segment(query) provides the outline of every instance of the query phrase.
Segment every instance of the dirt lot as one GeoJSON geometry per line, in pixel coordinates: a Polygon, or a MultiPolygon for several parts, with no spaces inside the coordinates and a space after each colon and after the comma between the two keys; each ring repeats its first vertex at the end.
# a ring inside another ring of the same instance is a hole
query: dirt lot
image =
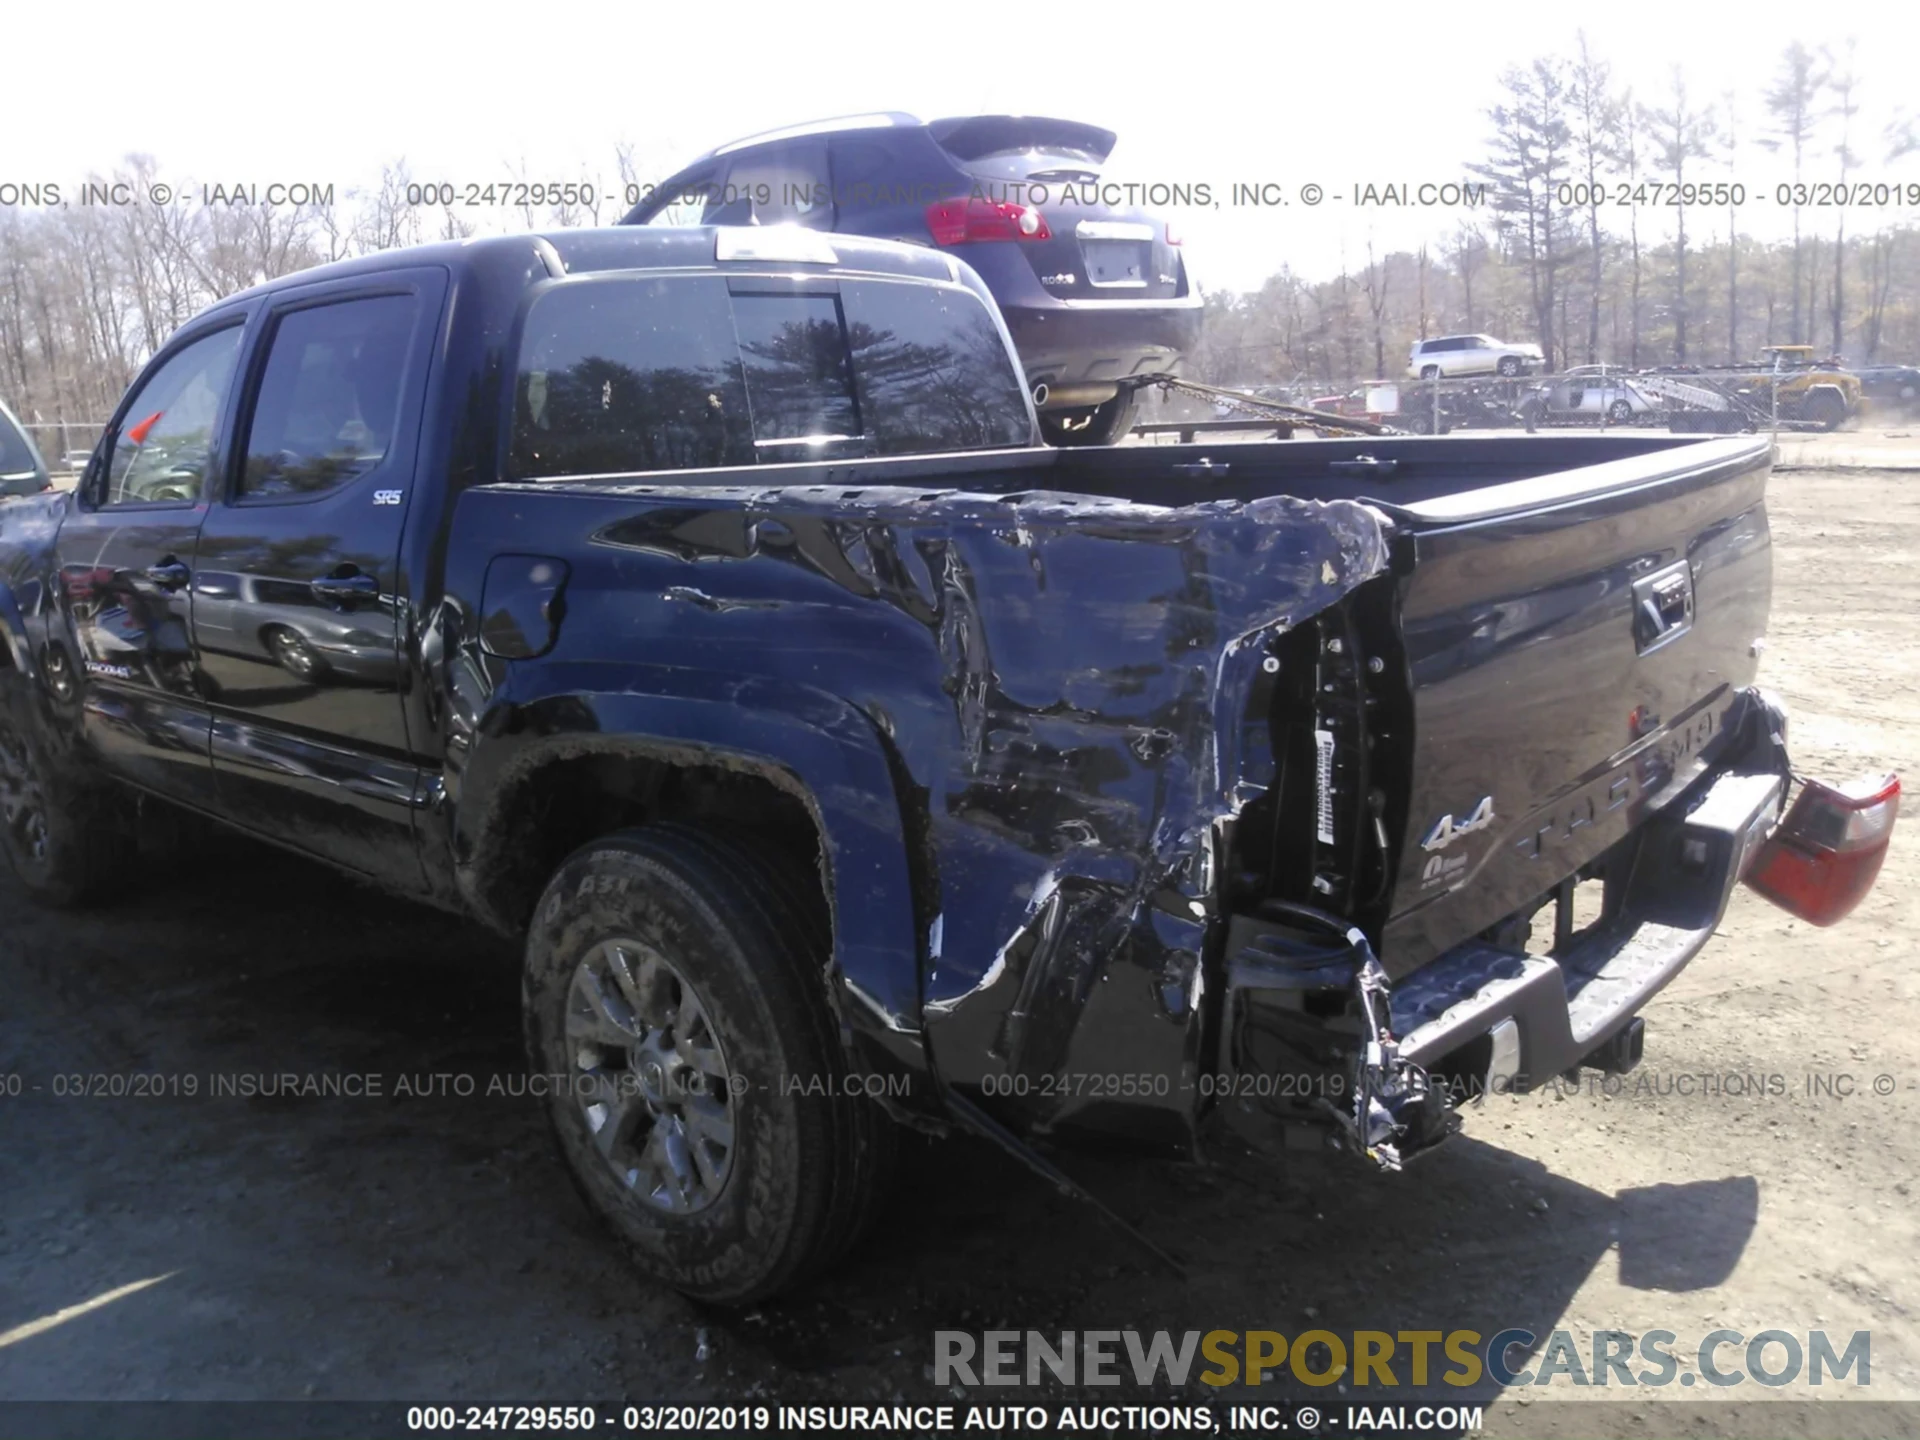
{"type": "MultiPolygon", "coordinates": [[[[1743,891],[1717,944],[1648,1010],[1647,1093],[1509,1096],[1468,1114],[1464,1134],[1407,1176],[1381,1180],[1314,1157],[1266,1184],[1078,1156],[1071,1167],[1124,1212],[1169,1237],[1192,1272],[1179,1282],[997,1154],[959,1143],[915,1158],[889,1222],[849,1268],[808,1296],[734,1320],[705,1314],[637,1278],[607,1248],[555,1164],[532,1102],[485,1094],[488,1079],[517,1071],[516,955],[487,935],[376,897],[304,863],[229,843],[197,858],[198,877],[86,917],[47,916],[0,880],[0,1077],[20,1076],[24,1094],[0,1101],[0,1398],[738,1401],[776,1393],[844,1403],[933,1398],[926,1372],[935,1328],[1335,1329],[1671,1329],[1682,1358],[1708,1329],[1871,1330],[1874,1398],[1920,1400],[1920,1243],[1914,1214],[1920,1089],[1918,814],[1910,816],[1875,894],[1843,929],[1815,932],[1743,891]],[[380,1074],[383,1099],[207,1099],[212,1076],[282,1072],[380,1074]],[[57,1094],[62,1076],[196,1078],[201,1094],[89,1099],[57,1094]],[[8,1331],[153,1276],[159,1283],[21,1339],[8,1331]],[[1676,1076],[1731,1076],[1718,1097],[1676,1094],[1676,1076]],[[1808,1076],[1851,1075],[1856,1094],[1807,1097],[1808,1076]],[[400,1078],[433,1092],[474,1082],[480,1094],[394,1095],[400,1078]]],[[[1913,578],[1920,555],[1920,475],[1815,469],[1775,480],[1776,619],[1764,676],[1791,704],[1801,768],[1838,777],[1887,766],[1920,775],[1920,638],[1913,578]]],[[[1577,1415],[1479,1386],[1494,1432],[1659,1435],[1681,1427],[1656,1405],[1707,1391],[1610,1392],[1577,1415]]],[[[1724,1433],[1709,1415],[1687,1418],[1687,1433],[1724,1433]]],[[[1883,1414],[1855,1433],[1911,1426],[1883,1414]]]]}

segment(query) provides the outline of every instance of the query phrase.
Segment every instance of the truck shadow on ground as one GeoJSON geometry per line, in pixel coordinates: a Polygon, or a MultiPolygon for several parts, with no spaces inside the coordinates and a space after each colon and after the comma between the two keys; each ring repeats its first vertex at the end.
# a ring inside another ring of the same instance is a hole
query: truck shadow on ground
{"type": "MultiPolygon", "coordinates": [[[[1614,1262],[1625,1285],[1678,1292],[1724,1281],[1754,1230],[1759,1194],[1751,1176],[1605,1195],[1471,1137],[1459,1137],[1402,1176],[1380,1176],[1341,1156],[1308,1154],[1259,1177],[1096,1154],[1063,1161],[1078,1179],[1185,1262],[1183,1279],[999,1151],[974,1141],[911,1142],[891,1209],[851,1261],[801,1295],[736,1316],[705,1311],[640,1279],[617,1255],[565,1182],[537,1104],[500,1082],[521,1072],[516,947],[459,921],[381,897],[304,861],[220,838],[179,883],[159,879],[119,906],[78,917],[34,912],[0,876],[9,940],[0,965],[16,1003],[0,1017],[0,1070],[194,1074],[199,1091],[143,1107],[23,1105],[10,1115],[0,1227],[0,1330],[124,1281],[133,1270],[179,1271],[170,1301],[135,1299],[121,1319],[64,1327],[0,1359],[0,1392],[40,1394],[140,1394],[351,1395],[378,1389],[418,1398],[479,1372],[510,1393],[670,1397],[756,1386],[783,1396],[796,1388],[842,1403],[929,1399],[935,1330],[1230,1330],[1551,1331],[1595,1266],[1614,1262]],[[378,1097],[259,1092],[261,1076],[378,1074],[378,1097]],[[90,1358],[112,1324],[134,1326],[103,1392],[90,1358]],[[121,1179],[136,1148],[143,1203],[128,1207],[121,1179]],[[255,1077],[254,1094],[214,1094],[217,1077],[255,1077]],[[164,1334],[145,1329],[156,1304],[170,1307],[164,1334]]],[[[1435,1390],[1449,1404],[1491,1396],[1486,1381],[1435,1390]]],[[[1027,1403],[1027,1390],[975,1398],[1027,1403]]]]}

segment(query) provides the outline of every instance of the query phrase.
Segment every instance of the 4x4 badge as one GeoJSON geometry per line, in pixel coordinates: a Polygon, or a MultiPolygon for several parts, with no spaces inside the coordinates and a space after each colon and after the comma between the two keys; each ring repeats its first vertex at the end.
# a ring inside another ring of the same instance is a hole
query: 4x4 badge
{"type": "Polygon", "coordinates": [[[1421,842],[1423,849],[1431,852],[1444,849],[1457,839],[1489,827],[1495,818],[1493,797],[1489,795],[1481,798],[1469,816],[1457,823],[1451,813],[1442,816],[1435,822],[1421,842]]]}

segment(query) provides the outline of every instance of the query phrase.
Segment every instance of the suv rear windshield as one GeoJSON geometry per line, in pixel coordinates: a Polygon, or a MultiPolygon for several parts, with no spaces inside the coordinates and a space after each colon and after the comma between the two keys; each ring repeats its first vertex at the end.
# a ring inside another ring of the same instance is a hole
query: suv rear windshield
{"type": "Polygon", "coordinates": [[[1112,132],[1076,122],[1033,117],[988,116],[936,122],[928,128],[937,144],[969,174],[978,178],[1008,180],[1067,178],[1099,174],[1116,140],[1112,132]]]}
{"type": "Polygon", "coordinates": [[[1031,444],[1029,413],[1019,377],[990,313],[974,294],[954,286],[884,281],[621,276],[561,282],[538,296],[527,314],[517,365],[507,475],[516,479],[725,467],[765,462],[1013,447],[1031,444]]]}

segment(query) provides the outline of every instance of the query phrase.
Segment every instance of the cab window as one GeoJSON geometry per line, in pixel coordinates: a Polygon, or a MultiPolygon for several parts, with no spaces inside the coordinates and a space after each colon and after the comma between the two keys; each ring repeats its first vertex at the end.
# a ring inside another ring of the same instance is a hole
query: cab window
{"type": "Polygon", "coordinates": [[[979,297],[959,287],[869,279],[797,283],[784,277],[677,277],[564,280],[538,296],[527,311],[515,373],[507,478],[522,479],[727,467],[851,456],[888,455],[1023,446],[1032,443],[1030,412],[1017,370],[993,314],[979,297]]]}
{"type": "Polygon", "coordinates": [[[415,295],[365,296],[291,311],[277,320],[250,421],[239,490],[242,500],[308,498],[340,488],[378,468],[393,444],[399,420],[406,363],[418,305],[415,295]]]}
{"type": "Polygon", "coordinates": [[[838,294],[754,293],[736,289],[732,297],[733,316],[746,379],[756,452],[773,458],[797,458],[780,452],[781,447],[857,439],[863,432],[854,393],[845,324],[838,294]]]}
{"type": "Polygon", "coordinates": [[[511,479],[752,464],[751,424],[725,282],[717,277],[648,280],[588,280],[558,285],[533,302],[525,323],[515,384],[513,429],[507,471],[511,479]]]}
{"type": "Polygon", "coordinates": [[[852,280],[841,287],[858,393],[874,453],[886,455],[1024,446],[1032,443],[1031,421],[1020,376],[989,310],[973,293],[953,287],[852,280]]]}
{"type": "Polygon", "coordinates": [[[193,503],[200,494],[224,401],[232,380],[243,329],[236,324],[196,339],[172,355],[142,382],[111,441],[100,504],[107,506],[165,503],[193,503]]]}

